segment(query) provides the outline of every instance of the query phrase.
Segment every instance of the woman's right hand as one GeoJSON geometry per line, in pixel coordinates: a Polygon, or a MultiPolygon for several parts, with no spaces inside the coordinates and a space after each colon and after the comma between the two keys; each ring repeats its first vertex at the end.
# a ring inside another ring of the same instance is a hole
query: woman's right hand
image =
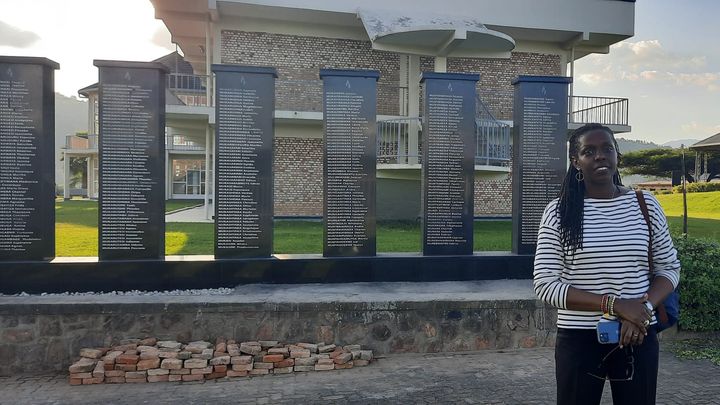
{"type": "Polygon", "coordinates": [[[642,298],[632,299],[625,299],[617,298],[614,304],[614,311],[617,316],[626,321],[628,321],[639,327],[643,334],[647,335],[647,327],[652,317],[644,303],[648,296],[643,296],[642,298]]]}

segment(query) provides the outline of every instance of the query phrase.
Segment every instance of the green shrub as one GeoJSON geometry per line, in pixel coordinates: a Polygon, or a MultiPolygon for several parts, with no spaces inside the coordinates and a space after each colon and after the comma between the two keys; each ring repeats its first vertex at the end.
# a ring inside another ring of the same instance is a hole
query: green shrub
{"type": "MultiPolygon", "coordinates": [[[[720,182],[696,182],[692,183],[686,183],[687,193],[699,192],[703,192],[720,191],[720,182]]],[[[682,193],[682,185],[678,185],[673,188],[673,193],[682,193]]]]}
{"type": "Polygon", "coordinates": [[[679,291],[680,295],[680,316],[679,325],[681,329],[695,331],[720,331],[720,246],[717,242],[700,239],[677,237],[675,241],[682,267],[679,291]]]}

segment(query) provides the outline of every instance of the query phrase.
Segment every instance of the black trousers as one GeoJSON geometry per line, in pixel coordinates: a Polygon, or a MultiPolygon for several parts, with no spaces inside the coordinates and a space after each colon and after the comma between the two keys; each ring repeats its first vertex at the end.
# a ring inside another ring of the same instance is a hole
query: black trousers
{"type": "Polygon", "coordinates": [[[657,383],[659,347],[655,330],[651,325],[641,346],[630,346],[620,349],[617,344],[599,344],[595,330],[566,329],[558,328],[555,353],[557,388],[557,401],[558,405],[581,404],[599,404],[601,399],[606,377],[610,380],[612,395],[614,404],[650,405],[655,404],[657,383]]]}

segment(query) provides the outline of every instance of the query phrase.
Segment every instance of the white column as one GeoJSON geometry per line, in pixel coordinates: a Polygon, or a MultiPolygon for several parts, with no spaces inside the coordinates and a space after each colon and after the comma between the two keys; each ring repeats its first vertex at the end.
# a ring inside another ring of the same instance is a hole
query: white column
{"type": "Polygon", "coordinates": [[[64,183],[63,196],[65,200],[71,199],[70,198],[70,161],[71,157],[65,152],[64,161],[64,183]]]}
{"type": "MultiPolygon", "coordinates": [[[[420,57],[417,55],[409,55],[408,60],[408,117],[417,118],[420,116],[420,63],[420,57]]],[[[415,164],[419,163],[417,156],[419,152],[419,141],[418,136],[419,126],[417,120],[410,120],[408,127],[408,164],[415,164]]]]}
{"type": "Polygon", "coordinates": [[[213,104],[212,100],[214,87],[213,84],[213,78],[211,70],[212,58],[212,41],[211,43],[212,29],[211,23],[209,20],[206,22],[205,33],[205,48],[206,70],[207,79],[206,86],[206,94],[207,106],[212,106],[213,104]]]}
{"type": "Polygon", "coordinates": [[[204,196],[205,218],[210,220],[210,207],[209,202],[210,182],[209,178],[210,170],[210,157],[211,129],[209,123],[206,125],[205,148],[205,191],[204,196]]]}
{"type": "Polygon", "coordinates": [[[441,56],[436,56],[435,59],[435,64],[434,68],[435,72],[447,72],[447,57],[441,56]]]}
{"type": "Polygon", "coordinates": [[[93,183],[94,179],[93,166],[93,159],[92,155],[88,155],[86,162],[87,178],[87,198],[93,198],[93,188],[94,190],[93,183]]]}

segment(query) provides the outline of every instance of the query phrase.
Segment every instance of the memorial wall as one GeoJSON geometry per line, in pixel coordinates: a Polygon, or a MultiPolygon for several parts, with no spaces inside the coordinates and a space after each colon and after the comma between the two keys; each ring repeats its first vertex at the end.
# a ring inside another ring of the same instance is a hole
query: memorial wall
{"type": "Polygon", "coordinates": [[[446,255],[473,254],[473,209],[474,183],[476,82],[480,79],[478,75],[446,73],[423,73],[421,81],[424,85],[424,118],[422,155],[423,159],[422,170],[422,247],[424,255],[446,255]]]}
{"type": "Polygon", "coordinates": [[[99,237],[99,259],[106,260],[162,259],[165,252],[165,203],[164,188],[165,166],[165,103],[166,67],[156,63],[111,61],[97,60],[93,63],[99,68],[99,217],[98,225],[99,237]]]}
{"type": "Polygon", "coordinates": [[[277,75],[275,68],[249,67],[230,65],[213,65],[212,70],[215,74],[216,101],[215,162],[216,183],[215,222],[215,257],[223,258],[270,257],[273,252],[273,177],[272,173],[274,124],[274,86],[277,75]]]}
{"type": "Polygon", "coordinates": [[[376,252],[376,146],[377,130],[376,119],[377,81],[380,74],[376,71],[322,69],[319,76],[323,81],[324,133],[324,256],[374,256],[376,252]]]}
{"type": "Polygon", "coordinates": [[[55,256],[55,209],[54,205],[55,189],[54,175],[55,145],[55,118],[54,71],[60,67],[57,63],[45,58],[0,56],[0,260],[48,260],[55,256]]]}
{"type": "Polygon", "coordinates": [[[566,77],[544,76],[520,76],[512,82],[515,87],[514,100],[513,153],[513,180],[512,252],[519,254],[534,254],[535,250],[539,225],[546,205],[559,195],[563,179],[567,170],[568,104],[568,85],[572,79],[566,77]]]}

